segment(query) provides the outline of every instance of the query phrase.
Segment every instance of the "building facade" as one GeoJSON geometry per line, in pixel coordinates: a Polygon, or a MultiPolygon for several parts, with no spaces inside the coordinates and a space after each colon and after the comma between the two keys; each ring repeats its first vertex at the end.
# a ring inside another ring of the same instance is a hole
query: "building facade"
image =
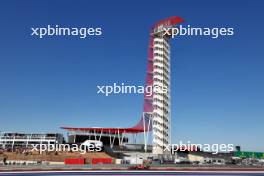
{"type": "Polygon", "coordinates": [[[0,148],[5,149],[13,150],[19,148],[28,148],[32,147],[33,144],[59,144],[63,143],[64,139],[62,134],[56,133],[16,133],[4,132],[0,132],[0,148]]]}

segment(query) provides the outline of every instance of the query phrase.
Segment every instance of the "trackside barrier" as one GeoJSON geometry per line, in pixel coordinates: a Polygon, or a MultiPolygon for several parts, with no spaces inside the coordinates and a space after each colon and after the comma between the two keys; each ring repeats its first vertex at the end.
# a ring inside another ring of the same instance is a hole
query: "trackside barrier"
{"type": "Polygon", "coordinates": [[[85,159],[83,158],[67,158],[64,160],[64,164],[67,165],[84,165],[85,163],[85,159]]]}
{"type": "Polygon", "coordinates": [[[92,164],[112,164],[112,158],[92,158],[92,164]]]}

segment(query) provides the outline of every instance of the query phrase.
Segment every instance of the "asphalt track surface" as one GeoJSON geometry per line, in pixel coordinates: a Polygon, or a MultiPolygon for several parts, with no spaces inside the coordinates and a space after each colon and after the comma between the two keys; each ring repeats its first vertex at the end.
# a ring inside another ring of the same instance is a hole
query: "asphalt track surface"
{"type": "Polygon", "coordinates": [[[229,176],[233,175],[250,176],[264,176],[264,167],[213,167],[215,166],[207,167],[190,167],[185,166],[181,167],[171,167],[169,164],[165,167],[152,167],[148,170],[128,170],[128,167],[124,165],[124,166],[97,166],[88,165],[84,166],[83,165],[51,166],[50,165],[44,166],[26,166],[28,167],[22,166],[5,166],[1,165],[0,168],[0,176],[5,175],[16,176],[14,175],[23,176],[35,176],[39,175],[48,176],[76,175],[76,176],[81,175],[125,175],[186,175],[201,175],[205,176],[222,175],[229,176]]]}
{"type": "Polygon", "coordinates": [[[76,170],[67,170],[47,171],[43,170],[39,171],[35,170],[30,171],[26,171],[20,170],[22,171],[4,171],[0,172],[0,175],[11,176],[16,176],[14,175],[23,176],[34,176],[38,175],[47,176],[52,175],[50,176],[57,175],[55,176],[69,175],[76,176],[81,175],[79,176],[86,175],[119,175],[117,176],[124,175],[207,175],[205,176],[224,175],[226,176],[231,175],[243,175],[241,176],[253,175],[264,176],[264,170],[189,170],[191,171],[185,170],[170,171],[162,170],[137,170],[139,171],[131,170],[126,171],[122,170],[91,170],[87,171],[81,170],[80,171],[76,170]]]}
{"type": "Polygon", "coordinates": [[[121,176],[128,175],[176,175],[180,176],[183,175],[187,175],[191,176],[192,175],[197,176],[195,175],[210,176],[218,175],[229,176],[239,175],[244,176],[264,176],[264,171],[113,171],[109,170],[111,171],[16,171],[0,172],[0,175],[11,176],[16,176],[14,175],[23,176],[34,176],[38,175],[47,176],[58,176],[69,175],[73,176],[94,175],[119,175],[117,176],[123,175],[121,176]]]}

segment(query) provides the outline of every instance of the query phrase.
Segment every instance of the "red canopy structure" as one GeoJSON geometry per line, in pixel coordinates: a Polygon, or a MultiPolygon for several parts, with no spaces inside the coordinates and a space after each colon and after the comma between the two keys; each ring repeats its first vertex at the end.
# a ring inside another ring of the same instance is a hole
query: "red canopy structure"
{"type": "Polygon", "coordinates": [[[108,132],[113,133],[122,133],[120,134],[127,133],[139,133],[144,132],[143,129],[129,128],[105,128],[95,127],[85,128],[81,128],[65,127],[60,127],[63,129],[70,131],[92,131],[101,132],[110,133],[108,132]]]}

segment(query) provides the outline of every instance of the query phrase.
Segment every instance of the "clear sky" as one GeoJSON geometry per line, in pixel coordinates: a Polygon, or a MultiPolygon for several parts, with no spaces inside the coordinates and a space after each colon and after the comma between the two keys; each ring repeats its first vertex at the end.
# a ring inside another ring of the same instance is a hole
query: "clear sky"
{"type": "Polygon", "coordinates": [[[171,16],[179,16],[185,19],[187,24],[198,27],[233,27],[235,32],[234,36],[212,39],[208,37],[178,37],[171,41],[172,96],[173,142],[181,140],[186,141],[206,143],[227,143],[240,144],[243,150],[264,151],[264,142],[263,138],[264,130],[264,74],[263,15],[264,1],[238,1],[223,0],[219,1],[179,1],[175,0],[157,1],[68,1],[34,1],[6,0],[0,2],[0,131],[41,132],[64,132],[58,127],[62,126],[85,127],[99,126],[108,127],[129,127],[135,124],[141,115],[143,102],[143,95],[117,95],[106,97],[97,93],[97,85],[113,84],[114,82],[135,85],[144,85],[149,34],[150,26],[161,19],[171,16]],[[85,39],[79,39],[75,37],[54,37],[39,39],[31,36],[31,27],[44,26],[48,24],[75,27],[102,27],[103,35],[99,37],[89,37],[85,39]]]}

